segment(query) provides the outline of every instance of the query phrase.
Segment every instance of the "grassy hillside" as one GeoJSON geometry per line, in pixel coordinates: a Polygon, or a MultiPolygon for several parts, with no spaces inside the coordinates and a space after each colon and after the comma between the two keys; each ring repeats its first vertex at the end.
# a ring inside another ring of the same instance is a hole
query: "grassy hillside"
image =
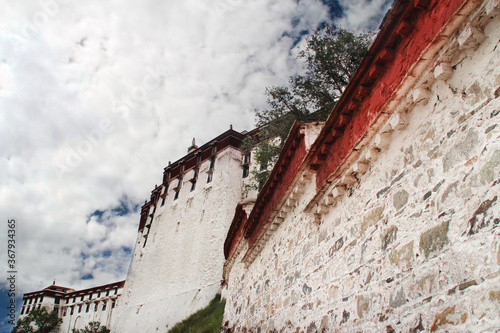
{"type": "Polygon", "coordinates": [[[221,301],[220,295],[217,295],[210,303],[207,307],[200,310],[181,322],[177,324],[168,331],[170,333],[219,333],[223,318],[225,303],[225,301],[221,301]]]}

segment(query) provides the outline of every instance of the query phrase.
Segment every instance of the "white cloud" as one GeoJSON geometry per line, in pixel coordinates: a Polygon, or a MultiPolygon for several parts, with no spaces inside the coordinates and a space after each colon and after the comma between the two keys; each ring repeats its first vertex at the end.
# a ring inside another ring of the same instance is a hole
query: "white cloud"
{"type": "MultiPolygon", "coordinates": [[[[296,61],[293,36],[299,36],[303,30],[312,30],[329,16],[320,0],[301,1],[287,0],[233,0],[109,1],[104,3],[96,1],[43,0],[39,2],[23,1],[11,2],[0,14],[0,74],[8,73],[0,84],[0,217],[17,219],[19,289],[25,291],[44,287],[55,278],[58,284],[78,288],[106,283],[125,278],[139,220],[138,209],[155,184],[161,182],[163,167],[184,155],[194,136],[200,145],[228,129],[231,123],[237,131],[252,129],[254,118],[252,109],[265,104],[265,86],[286,84],[289,76],[301,70],[301,63],[296,61]]],[[[343,21],[350,27],[363,23],[355,19],[360,4],[355,0],[351,6],[345,4],[348,16],[343,21]]],[[[367,7],[374,10],[381,4],[375,1],[367,7]]],[[[0,236],[6,240],[5,225],[0,236]]]]}
{"type": "Polygon", "coordinates": [[[371,32],[376,31],[383,17],[390,7],[393,1],[391,0],[339,0],[340,6],[342,7],[344,15],[337,23],[344,28],[352,31],[363,32],[371,32]]]}

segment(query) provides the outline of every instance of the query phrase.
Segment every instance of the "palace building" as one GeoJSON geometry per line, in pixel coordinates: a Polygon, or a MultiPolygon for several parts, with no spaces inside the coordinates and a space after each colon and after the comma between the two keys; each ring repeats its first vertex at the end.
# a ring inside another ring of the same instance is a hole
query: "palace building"
{"type": "Polygon", "coordinates": [[[54,286],[25,295],[21,317],[34,307],[46,306],[59,312],[64,320],[59,332],[68,332],[94,319],[111,328],[113,333],[167,332],[172,326],[208,304],[219,292],[226,301],[223,325],[224,332],[351,332],[492,331],[500,330],[500,209],[498,197],[500,184],[500,0],[395,0],[366,56],[326,122],[295,122],[268,180],[259,192],[246,190],[256,165],[251,153],[240,148],[244,138],[257,136],[258,131],[240,132],[231,129],[199,147],[193,142],[184,157],[166,166],[161,181],[142,208],[132,261],[125,281],[80,291],[54,286]]]}
{"type": "Polygon", "coordinates": [[[44,307],[49,311],[56,311],[63,321],[59,326],[57,332],[72,332],[73,329],[83,329],[89,322],[96,321],[109,328],[116,303],[122,292],[125,281],[120,281],[113,283],[81,290],[76,290],[69,288],[58,286],[54,284],[39,291],[24,294],[23,301],[19,317],[20,319],[27,315],[31,310],[44,307]]]}

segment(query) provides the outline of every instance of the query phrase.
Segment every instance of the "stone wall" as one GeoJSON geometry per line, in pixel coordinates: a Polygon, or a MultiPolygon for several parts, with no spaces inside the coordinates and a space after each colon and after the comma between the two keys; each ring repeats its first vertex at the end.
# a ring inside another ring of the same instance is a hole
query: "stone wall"
{"type": "Polygon", "coordinates": [[[334,179],[323,192],[325,197],[318,201],[314,174],[299,179],[296,185],[299,189],[282,221],[270,221],[279,227],[268,235],[253,261],[244,260],[249,245],[242,240],[227,272],[225,328],[233,332],[266,332],[270,331],[291,332],[341,331],[346,332],[490,331],[500,330],[500,208],[499,204],[500,186],[500,21],[498,17],[498,1],[476,1],[474,10],[435,54],[431,66],[427,67],[395,109],[406,110],[382,121],[375,132],[357,150],[364,150],[364,161],[347,160],[340,182],[334,179]],[[311,208],[313,198],[317,203],[311,208]]]}

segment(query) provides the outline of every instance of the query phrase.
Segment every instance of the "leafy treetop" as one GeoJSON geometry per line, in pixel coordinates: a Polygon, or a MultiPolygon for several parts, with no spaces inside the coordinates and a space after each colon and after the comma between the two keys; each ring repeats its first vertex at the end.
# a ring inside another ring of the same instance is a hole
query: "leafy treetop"
{"type": "Polygon", "coordinates": [[[49,313],[45,307],[40,307],[42,308],[34,309],[28,313],[24,318],[18,320],[11,333],[49,333],[62,322],[62,319],[58,317],[57,312],[53,311],[49,313]]]}
{"type": "Polygon", "coordinates": [[[306,71],[304,75],[297,75],[290,77],[289,87],[275,86],[266,88],[268,109],[256,110],[256,126],[262,129],[257,139],[247,138],[243,145],[244,149],[255,148],[255,161],[261,165],[260,170],[253,170],[253,177],[254,183],[250,186],[259,190],[269,176],[271,167],[278,157],[289,131],[295,120],[325,120],[328,116],[362,60],[373,35],[369,34],[356,35],[346,30],[336,28],[332,26],[326,26],[317,31],[308,38],[306,48],[299,53],[298,57],[304,59],[306,71]]]}

